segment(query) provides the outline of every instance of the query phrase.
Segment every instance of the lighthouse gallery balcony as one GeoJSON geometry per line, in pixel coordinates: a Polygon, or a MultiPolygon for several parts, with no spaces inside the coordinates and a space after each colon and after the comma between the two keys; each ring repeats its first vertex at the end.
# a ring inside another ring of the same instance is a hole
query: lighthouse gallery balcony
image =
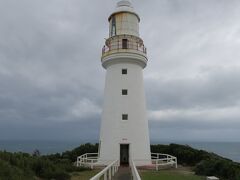
{"type": "Polygon", "coordinates": [[[107,56],[116,53],[134,53],[139,54],[145,57],[146,57],[147,53],[147,49],[144,45],[142,39],[138,37],[130,35],[116,35],[118,36],[109,37],[111,38],[107,39],[105,44],[103,48],[102,49],[102,59],[107,56]]]}

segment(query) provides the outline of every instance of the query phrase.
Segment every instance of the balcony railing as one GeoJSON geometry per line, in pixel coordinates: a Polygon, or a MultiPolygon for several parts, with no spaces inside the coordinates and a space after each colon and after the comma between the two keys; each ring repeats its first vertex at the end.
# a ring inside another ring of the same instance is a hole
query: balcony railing
{"type": "Polygon", "coordinates": [[[126,51],[127,52],[129,50],[133,50],[141,52],[145,54],[147,54],[147,48],[142,44],[140,44],[136,42],[131,42],[129,41],[124,43],[121,41],[115,41],[111,42],[108,46],[106,44],[102,49],[102,55],[106,55],[104,54],[114,50],[117,51],[124,51],[122,52],[126,51]]]}

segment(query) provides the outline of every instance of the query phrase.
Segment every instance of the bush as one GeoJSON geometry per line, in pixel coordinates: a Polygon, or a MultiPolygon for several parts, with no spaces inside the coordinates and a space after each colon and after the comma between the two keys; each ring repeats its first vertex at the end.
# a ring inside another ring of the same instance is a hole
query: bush
{"type": "Polygon", "coordinates": [[[76,161],[77,156],[90,152],[98,152],[98,144],[93,145],[91,144],[86,144],[81,146],[71,151],[67,151],[61,154],[57,153],[52,155],[41,156],[39,151],[35,151],[32,155],[25,153],[17,152],[19,153],[11,153],[4,151],[0,151],[0,180],[3,179],[14,180],[18,179],[31,180],[37,177],[44,179],[48,179],[67,180],[71,178],[69,174],[73,172],[80,171],[88,170],[87,168],[75,167],[72,163],[76,161]]]}
{"type": "Polygon", "coordinates": [[[72,160],[70,161],[75,162],[78,156],[82,155],[86,153],[97,153],[98,151],[98,144],[93,144],[95,145],[88,143],[83,145],[82,145],[76,148],[71,151],[67,151],[63,153],[62,154],[62,158],[72,160]]]}
{"type": "Polygon", "coordinates": [[[213,175],[222,178],[220,179],[236,180],[240,180],[240,164],[219,156],[213,153],[209,153],[205,151],[201,150],[197,150],[190,147],[191,146],[183,145],[171,144],[169,145],[151,145],[151,151],[155,153],[163,153],[170,154],[177,157],[178,161],[178,163],[183,165],[190,166],[195,166],[194,170],[197,175],[202,175],[209,176],[213,175]]]}
{"type": "MultiPolygon", "coordinates": [[[[66,180],[70,178],[70,176],[67,171],[67,165],[63,165],[60,163],[56,164],[52,161],[48,159],[45,157],[41,157],[31,156],[27,154],[21,153],[16,153],[0,152],[0,179],[6,179],[11,180],[22,179],[26,180],[31,179],[35,179],[34,176],[46,179],[57,179],[66,180]]],[[[68,166],[72,167],[72,163],[69,163],[68,166]]]]}
{"type": "Polygon", "coordinates": [[[203,160],[199,163],[197,165],[195,168],[195,173],[198,175],[204,175],[208,176],[213,175],[217,176],[223,179],[235,180],[240,179],[240,166],[236,163],[231,162],[231,161],[215,159],[210,159],[208,160],[203,160]]]}
{"type": "Polygon", "coordinates": [[[24,171],[16,167],[12,166],[7,162],[0,159],[0,179],[14,180],[18,179],[31,180],[32,178],[30,174],[25,174],[24,171]]]}

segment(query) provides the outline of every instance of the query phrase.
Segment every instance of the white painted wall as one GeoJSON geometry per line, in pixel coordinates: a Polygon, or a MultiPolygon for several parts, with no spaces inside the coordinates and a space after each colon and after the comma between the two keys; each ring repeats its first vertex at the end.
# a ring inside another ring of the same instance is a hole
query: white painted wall
{"type": "Polygon", "coordinates": [[[130,144],[130,155],[137,165],[144,165],[151,164],[150,149],[148,126],[148,122],[146,116],[145,96],[143,84],[143,72],[142,68],[139,64],[131,63],[114,63],[107,68],[106,77],[105,87],[104,104],[102,116],[100,139],[101,143],[100,152],[100,162],[105,163],[112,160],[119,159],[120,157],[120,144],[130,144]],[[123,97],[122,93],[122,89],[128,89],[128,95],[123,97]],[[128,120],[123,122],[122,118],[122,114],[128,114],[128,120]],[[122,69],[126,69],[125,68],[129,71],[127,75],[122,75],[122,69]]]}

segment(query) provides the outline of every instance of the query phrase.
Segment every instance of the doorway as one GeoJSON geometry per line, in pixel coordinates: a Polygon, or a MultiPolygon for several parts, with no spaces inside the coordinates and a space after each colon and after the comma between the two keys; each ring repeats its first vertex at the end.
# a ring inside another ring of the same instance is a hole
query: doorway
{"type": "Polygon", "coordinates": [[[120,165],[129,165],[129,144],[120,144],[120,165]]]}
{"type": "Polygon", "coordinates": [[[128,39],[122,39],[122,49],[128,49],[128,39]]]}

